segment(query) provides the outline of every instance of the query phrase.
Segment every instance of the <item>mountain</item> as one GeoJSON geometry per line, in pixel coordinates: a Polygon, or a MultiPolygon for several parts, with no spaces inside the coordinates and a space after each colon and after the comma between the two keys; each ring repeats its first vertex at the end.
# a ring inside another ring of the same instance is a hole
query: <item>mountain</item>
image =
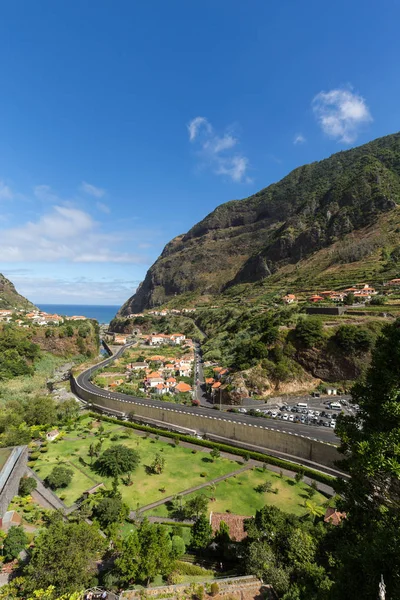
{"type": "Polygon", "coordinates": [[[8,309],[12,308],[23,309],[31,309],[36,308],[32,303],[18,293],[15,288],[12,282],[7,279],[0,272],[0,309],[8,309]]]}
{"type": "Polygon", "coordinates": [[[397,274],[397,263],[400,259],[399,233],[400,229],[400,132],[347,151],[337,153],[324,160],[297,168],[280,181],[243,200],[230,201],[219,206],[185,234],[177,237],[167,244],[161,255],[149,270],[136,292],[121,308],[119,314],[123,316],[166,303],[184,294],[184,298],[191,300],[212,296],[239,286],[257,283],[265,288],[287,287],[294,290],[321,282],[324,287],[351,283],[360,278],[383,277],[393,272],[397,274]]]}

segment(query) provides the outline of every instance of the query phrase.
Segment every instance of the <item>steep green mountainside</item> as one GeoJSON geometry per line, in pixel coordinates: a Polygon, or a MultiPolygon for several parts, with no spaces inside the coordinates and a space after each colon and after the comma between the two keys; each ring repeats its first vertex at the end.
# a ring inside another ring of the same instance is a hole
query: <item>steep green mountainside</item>
{"type": "Polygon", "coordinates": [[[31,302],[19,294],[16,290],[12,282],[7,279],[0,272],[0,309],[9,309],[13,308],[22,309],[31,309],[36,308],[31,302]]]}
{"type": "Polygon", "coordinates": [[[121,309],[120,314],[126,315],[166,303],[177,295],[190,294],[195,298],[217,294],[237,284],[271,281],[271,285],[297,266],[296,276],[287,278],[287,284],[294,285],[303,281],[301,269],[306,262],[320,254],[326,258],[326,248],[335,248],[334,253],[321,264],[314,260],[312,272],[315,278],[334,264],[350,264],[362,260],[364,265],[378,258],[377,273],[385,269],[380,259],[386,259],[396,249],[398,210],[400,199],[400,134],[396,133],[345,152],[340,152],[325,160],[297,168],[279,182],[271,185],[251,197],[222,204],[184,235],[180,235],[167,244],[158,260],[154,263],[136,292],[121,309]],[[375,233],[370,235],[371,227],[375,233]]]}

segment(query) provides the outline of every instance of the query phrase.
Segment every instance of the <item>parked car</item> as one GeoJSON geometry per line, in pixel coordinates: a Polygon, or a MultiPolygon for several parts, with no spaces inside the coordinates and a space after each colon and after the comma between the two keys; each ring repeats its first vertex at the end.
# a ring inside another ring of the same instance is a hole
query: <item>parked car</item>
{"type": "Polygon", "coordinates": [[[282,419],[285,421],[289,420],[288,419],[288,414],[284,413],[286,414],[283,414],[282,419]]]}
{"type": "Polygon", "coordinates": [[[329,422],[328,421],[324,421],[324,426],[326,427],[330,427],[329,422]]]}
{"type": "Polygon", "coordinates": [[[330,422],[330,426],[331,428],[335,428],[336,424],[336,421],[335,420],[331,420],[330,422]]]}
{"type": "Polygon", "coordinates": [[[244,408],[240,408],[238,409],[240,413],[247,413],[247,410],[244,408]]]}
{"type": "Polygon", "coordinates": [[[277,413],[274,411],[271,416],[273,417],[271,418],[277,418],[277,413]]]}
{"type": "Polygon", "coordinates": [[[289,421],[293,422],[294,421],[294,417],[291,413],[288,418],[289,421]]]}

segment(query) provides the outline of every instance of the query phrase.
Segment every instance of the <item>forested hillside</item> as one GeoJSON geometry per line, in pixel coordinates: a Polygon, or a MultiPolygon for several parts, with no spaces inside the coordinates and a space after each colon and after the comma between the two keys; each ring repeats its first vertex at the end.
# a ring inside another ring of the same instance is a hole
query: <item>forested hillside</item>
{"type": "Polygon", "coordinates": [[[282,281],[295,288],[318,280],[328,286],[342,282],[346,284],[369,276],[382,278],[396,275],[400,253],[398,234],[400,227],[400,217],[397,209],[400,201],[400,134],[393,134],[345,152],[340,152],[325,160],[297,168],[279,182],[271,185],[251,197],[222,204],[184,235],[180,235],[167,244],[159,258],[150,269],[136,293],[125,303],[120,312],[125,315],[165,303],[182,295],[194,299],[216,295],[236,284],[262,282],[267,286],[277,286],[282,281]]]}

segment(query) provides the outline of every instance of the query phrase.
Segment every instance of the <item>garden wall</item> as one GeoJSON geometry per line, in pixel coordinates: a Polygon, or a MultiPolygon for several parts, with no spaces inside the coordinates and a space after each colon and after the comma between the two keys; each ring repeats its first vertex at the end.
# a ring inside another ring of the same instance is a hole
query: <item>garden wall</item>
{"type": "Polygon", "coordinates": [[[79,387],[73,379],[72,384],[80,397],[99,406],[126,414],[133,410],[136,418],[141,416],[156,420],[163,423],[169,423],[195,430],[202,434],[211,434],[243,443],[261,447],[286,455],[287,461],[299,458],[316,465],[320,464],[335,469],[335,462],[341,458],[335,446],[298,435],[272,430],[263,425],[255,425],[234,421],[225,416],[200,415],[169,408],[151,406],[146,404],[145,400],[125,401],[112,398],[106,398],[79,387]]]}
{"type": "Polygon", "coordinates": [[[0,473],[0,527],[2,518],[7,510],[8,506],[13,498],[18,493],[19,483],[21,478],[24,474],[27,466],[28,450],[27,446],[18,446],[13,448],[3,468],[0,473]]]}

